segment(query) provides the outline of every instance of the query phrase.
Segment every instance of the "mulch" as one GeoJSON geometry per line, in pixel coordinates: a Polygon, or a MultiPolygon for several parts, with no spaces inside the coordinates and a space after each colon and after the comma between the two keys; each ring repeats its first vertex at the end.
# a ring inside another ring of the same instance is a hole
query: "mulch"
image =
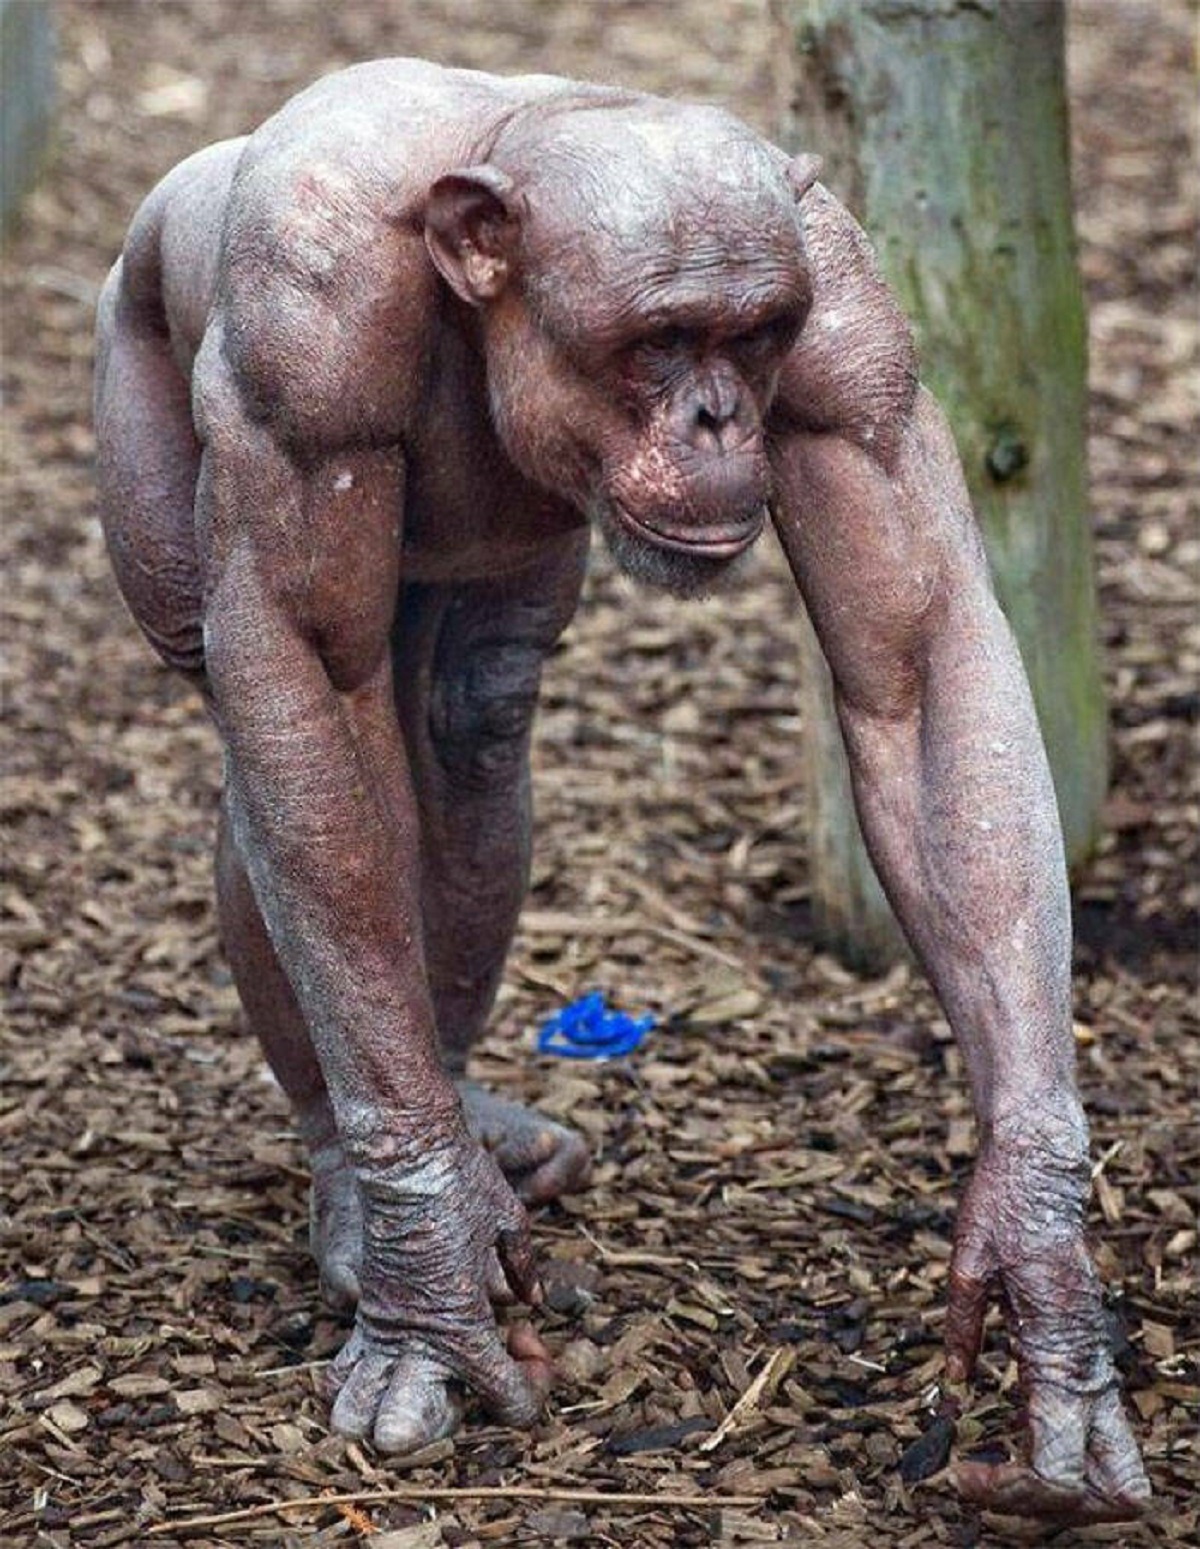
{"type": "MultiPolygon", "coordinates": [[[[770,36],[757,0],[675,4],[444,0],[326,6],[315,0],[165,0],[154,5],[75,0],[60,6],[62,111],[54,160],[3,260],[4,857],[0,863],[0,1246],[0,1543],[21,1547],[373,1543],[380,1549],[556,1542],[658,1546],[787,1542],[825,1547],[973,1545],[1038,1536],[961,1507],[939,1473],[951,1429],[937,1409],[950,1230],[974,1143],[960,1060],[927,989],[909,968],[859,981],[809,944],[794,608],[779,556],[765,552],[745,589],[713,606],[639,596],[598,561],[584,609],[549,672],[536,755],[540,837],[531,897],[479,1074],[583,1128],[600,1158],[593,1190],[536,1216],[551,1298],[539,1323],[563,1370],[552,1412],[531,1437],[477,1423],[402,1463],[330,1435],[314,1378],[345,1332],[319,1305],[305,1240],[306,1179],[286,1108],[245,1034],[216,942],[209,873],[219,759],[198,704],[153,662],[116,600],[95,522],[88,409],[91,305],[135,203],[166,167],[203,142],[249,127],[315,72],[370,55],[409,52],[500,70],[544,68],[724,99],[766,129],[776,101],[770,36]],[[595,986],[662,1023],[635,1057],[599,1067],[537,1057],[531,1029],[560,1002],[595,986]]],[[[1097,1158],[1093,1221],[1120,1361],[1160,1504],[1152,1524],[1063,1534],[1060,1543],[1195,1544],[1198,1522],[1197,1090],[1197,619],[1195,159],[1189,140],[1191,6],[1092,2],[1072,11],[1071,62],[1081,250],[1092,315],[1092,469],[1115,765],[1106,839],[1077,886],[1079,1051],[1097,1158]]],[[[1014,1372],[999,1322],[959,1428],[959,1451],[992,1453],[1015,1433],[1014,1372]]]]}

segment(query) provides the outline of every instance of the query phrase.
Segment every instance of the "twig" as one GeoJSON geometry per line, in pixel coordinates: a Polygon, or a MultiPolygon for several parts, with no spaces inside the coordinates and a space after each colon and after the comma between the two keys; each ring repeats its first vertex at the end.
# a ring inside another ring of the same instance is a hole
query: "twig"
{"type": "Polygon", "coordinates": [[[589,1241],[606,1264],[616,1267],[670,1267],[684,1265],[695,1267],[689,1259],[676,1255],[659,1254],[643,1250],[618,1250],[610,1248],[599,1240],[585,1227],[580,1227],[581,1234],[589,1241]]]}
{"type": "Polygon", "coordinates": [[[1118,1139],[1108,1146],[1091,1168],[1091,1178],[1094,1183],[1105,1170],[1109,1162],[1113,1160],[1124,1147],[1124,1139],[1118,1139]]]}
{"type": "Polygon", "coordinates": [[[327,1367],[331,1363],[332,1357],[317,1359],[288,1365],[257,1370],[254,1375],[260,1378],[270,1378],[317,1370],[327,1367]]]}
{"type": "Polygon", "coordinates": [[[694,955],[714,960],[743,974],[747,973],[745,962],[703,940],[667,926],[652,924],[647,927],[651,934],[688,951],[694,955]]]}
{"type": "Polygon", "coordinates": [[[886,1375],[887,1367],[880,1363],[852,1353],[847,1356],[849,1362],[867,1370],[886,1375]]]}
{"type": "Polygon", "coordinates": [[[603,917],[594,917],[557,912],[532,910],[521,916],[521,931],[530,936],[596,937],[610,938],[643,933],[663,939],[697,956],[713,959],[744,974],[746,966],[743,961],[703,940],[637,913],[603,917]]]}
{"type": "Polygon", "coordinates": [[[534,936],[546,935],[580,937],[615,937],[651,930],[653,925],[641,915],[631,914],[616,916],[589,916],[549,910],[527,910],[521,916],[520,929],[524,934],[534,936]]]}
{"type": "Polygon", "coordinates": [[[764,1396],[772,1394],[794,1363],[797,1354],[792,1348],[784,1346],[776,1349],[713,1433],[701,1442],[699,1450],[706,1453],[715,1450],[730,1433],[739,1429],[750,1413],[757,1408],[764,1396]]]}
{"type": "Polygon", "coordinates": [[[749,1495],[726,1495],[705,1493],[683,1494],[639,1492],[614,1492],[521,1486],[503,1487],[401,1487],[336,1495],[327,1494],[274,1501],[232,1511],[160,1522],[145,1528],[147,1537],[225,1524],[307,1508],[334,1507],[344,1504],[377,1504],[402,1501],[427,1502],[504,1501],[518,1500],[616,1507],[697,1509],[750,1508],[764,1504],[765,1497],[749,1495]]]}

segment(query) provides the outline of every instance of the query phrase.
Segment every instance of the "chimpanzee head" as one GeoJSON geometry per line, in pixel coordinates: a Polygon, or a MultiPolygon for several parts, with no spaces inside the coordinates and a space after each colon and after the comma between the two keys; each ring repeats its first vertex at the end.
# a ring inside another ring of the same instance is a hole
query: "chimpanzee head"
{"type": "Polygon", "coordinates": [[[618,561],[632,575],[685,596],[709,589],[762,531],[770,490],[764,427],[781,366],[807,315],[812,291],[796,203],[817,172],[811,157],[792,162],[719,110],[637,99],[521,118],[499,139],[488,163],[443,176],[430,191],[425,237],[435,265],[457,296],[479,310],[494,424],[509,457],[532,480],[567,497],[601,526],[618,561]]]}

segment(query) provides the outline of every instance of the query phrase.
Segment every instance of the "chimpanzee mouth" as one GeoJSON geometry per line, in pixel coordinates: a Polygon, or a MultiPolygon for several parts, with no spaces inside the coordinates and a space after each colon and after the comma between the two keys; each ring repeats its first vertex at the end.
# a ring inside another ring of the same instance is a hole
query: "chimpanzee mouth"
{"type": "Polygon", "coordinates": [[[638,538],[674,552],[715,560],[733,559],[750,547],[761,533],[767,516],[766,505],[759,505],[748,518],[740,521],[671,529],[654,526],[633,514],[621,504],[614,503],[615,514],[638,538]]]}
{"type": "Polygon", "coordinates": [[[614,501],[597,506],[593,511],[608,548],[621,571],[634,580],[682,599],[703,597],[728,588],[743,571],[742,561],[762,528],[766,511],[758,510],[752,519],[737,526],[703,527],[686,537],[660,531],[634,518],[614,501]]]}

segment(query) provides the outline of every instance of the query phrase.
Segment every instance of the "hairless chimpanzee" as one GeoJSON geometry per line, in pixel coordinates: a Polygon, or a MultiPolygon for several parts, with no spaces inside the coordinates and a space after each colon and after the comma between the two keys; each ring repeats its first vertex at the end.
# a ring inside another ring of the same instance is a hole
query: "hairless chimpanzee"
{"type": "Polygon", "coordinates": [[[466,1080],[466,1054],[487,1019],[526,883],[529,847],[529,744],[542,664],[576,607],[593,522],[625,571],[676,594],[701,594],[727,578],[770,516],[831,666],[862,826],[886,889],[965,1052],[981,1149],[957,1222],[946,1335],[950,1376],[970,1374],[991,1290],[1001,1291],[1018,1353],[1033,1435],[1031,1464],[962,1465],[963,1491],[996,1509],[1080,1520],[1136,1514],[1149,1492],[1110,1363],[1099,1284],[1083,1241],[1088,1141],[1073,1069],[1068,897],[1053,793],[1019,656],[995,604],[954,448],[938,408],[918,384],[912,340],[858,227],[817,180],[814,158],[790,158],[723,112],[543,76],[503,79],[403,60],[345,69],[307,89],[249,138],[213,145],[177,167],[143,203],[101,298],[97,414],[103,518],[118,580],[137,621],[164,660],[200,686],[226,749],[216,870],[221,928],[247,1015],[293,1107],[313,1170],[312,1240],[327,1295],[357,1308],[356,1329],[331,1369],[334,1427],[389,1450],[413,1449],[454,1429],[465,1392],[515,1426],[534,1421],[552,1377],[547,1350],[527,1326],[500,1337],[494,1306],[541,1295],[523,1204],[583,1186],[590,1158],[577,1135],[466,1080]]]}

